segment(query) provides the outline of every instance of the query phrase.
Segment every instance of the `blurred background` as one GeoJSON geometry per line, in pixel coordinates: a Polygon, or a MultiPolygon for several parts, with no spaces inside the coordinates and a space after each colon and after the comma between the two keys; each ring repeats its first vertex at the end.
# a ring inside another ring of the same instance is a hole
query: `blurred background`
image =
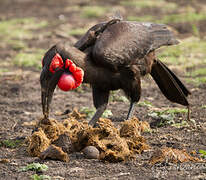
{"type": "MultiPolygon", "coordinates": [[[[18,143],[30,135],[36,123],[42,115],[41,102],[41,95],[39,79],[41,68],[41,60],[45,52],[52,46],[61,41],[68,41],[74,43],[92,26],[100,22],[108,20],[116,14],[121,14],[124,20],[144,22],[153,22],[166,24],[175,34],[181,43],[176,46],[164,47],[158,50],[158,57],[170,67],[186,85],[193,94],[188,98],[191,104],[191,119],[196,121],[196,125],[200,128],[195,131],[185,128],[188,125],[186,121],[187,110],[182,106],[172,103],[165,99],[155,83],[146,77],[142,84],[142,96],[135,111],[135,116],[150,123],[155,128],[159,128],[146,134],[151,144],[156,147],[163,145],[178,147],[191,150],[205,149],[206,145],[206,140],[205,136],[206,128],[206,96],[205,92],[206,86],[206,0],[0,0],[0,158],[3,157],[10,159],[12,154],[14,164],[7,163],[0,170],[0,177],[3,179],[28,179],[25,173],[18,173],[17,167],[23,166],[27,162],[31,162],[35,160],[28,156],[26,150],[18,151],[18,143]],[[157,119],[160,119],[159,124],[152,123],[157,119]]],[[[173,179],[180,174],[185,176],[181,179],[186,179],[187,175],[191,173],[196,177],[201,171],[205,173],[205,168],[189,166],[181,169],[179,166],[173,170],[168,166],[168,171],[164,170],[166,166],[159,166],[160,172],[156,173],[151,166],[139,168],[139,159],[132,172],[130,163],[126,169],[127,164],[121,167],[114,164],[110,166],[91,162],[89,166],[83,164],[78,165],[79,161],[65,165],[57,161],[48,161],[47,164],[53,164],[49,174],[53,176],[61,174],[65,178],[70,177],[70,173],[69,169],[77,166],[86,168],[85,173],[92,177],[96,175],[113,175],[109,177],[117,177],[118,168],[128,176],[129,171],[133,174],[147,175],[150,171],[150,178],[145,179],[159,179],[158,174],[163,174],[164,179],[168,179],[167,172],[171,172],[173,179]],[[101,168],[93,168],[99,165],[101,168]]],[[[71,110],[75,107],[79,108],[86,107],[84,113],[88,114],[95,111],[92,101],[91,88],[86,85],[82,85],[81,88],[68,92],[56,91],[53,100],[51,108],[51,116],[58,120],[62,120],[68,116],[57,115],[67,110],[71,110]]],[[[123,121],[126,116],[129,103],[126,98],[117,92],[112,92],[108,109],[112,111],[111,119],[116,123],[123,121]]],[[[74,170],[75,177],[81,177],[80,171],[74,170]]],[[[205,175],[200,179],[205,179],[205,175]]]]}
{"type": "Polygon", "coordinates": [[[206,0],[118,0],[107,0],[103,1],[97,0],[61,0],[57,1],[53,0],[1,0],[0,13],[0,46],[1,50],[0,57],[0,75],[4,74],[9,71],[11,66],[17,67],[30,67],[33,71],[41,69],[41,59],[46,50],[54,44],[63,40],[67,40],[73,43],[92,26],[97,23],[108,20],[117,12],[122,15],[124,20],[146,22],[151,22],[167,24],[170,28],[182,42],[179,46],[165,48],[159,52],[159,56],[162,60],[167,62],[185,74],[186,81],[197,85],[206,82],[206,60],[205,56],[206,52],[206,44],[205,40],[206,30],[206,0]]]}

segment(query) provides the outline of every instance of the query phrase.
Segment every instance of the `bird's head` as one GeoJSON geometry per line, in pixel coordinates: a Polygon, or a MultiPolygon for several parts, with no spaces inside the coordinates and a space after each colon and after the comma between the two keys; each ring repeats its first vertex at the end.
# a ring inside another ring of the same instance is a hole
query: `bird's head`
{"type": "Polygon", "coordinates": [[[53,94],[57,84],[61,90],[66,91],[72,90],[78,87],[83,81],[84,72],[81,68],[76,66],[71,60],[67,59],[64,60],[58,53],[52,54],[47,53],[44,57],[42,61],[42,71],[40,76],[41,92],[42,107],[45,118],[48,118],[49,114],[49,107],[51,103],[53,94]]]}

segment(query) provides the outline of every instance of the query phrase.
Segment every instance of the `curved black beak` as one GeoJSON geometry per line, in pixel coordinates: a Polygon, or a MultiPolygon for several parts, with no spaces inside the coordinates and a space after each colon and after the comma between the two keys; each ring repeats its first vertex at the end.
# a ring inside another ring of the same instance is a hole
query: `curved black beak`
{"type": "Polygon", "coordinates": [[[64,71],[65,70],[61,69],[57,70],[54,74],[52,74],[45,68],[43,68],[43,69],[40,76],[41,90],[41,96],[42,108],[44,116],[44,118],[48,118],[49,116],[49,107],[51,103],[54,91],[59,80],[64,71]]]}

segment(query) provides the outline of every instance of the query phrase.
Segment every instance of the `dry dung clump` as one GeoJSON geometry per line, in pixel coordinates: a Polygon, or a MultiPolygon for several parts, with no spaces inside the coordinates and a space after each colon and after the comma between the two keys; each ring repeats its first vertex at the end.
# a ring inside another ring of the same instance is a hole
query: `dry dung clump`
{"type": "Polygon", "coordinates": [[[74,108],[72,112],[70,114],[69,112],[69,117],[72,117],[79,120],[84,121],[86,117],[86,114],[82,114],[79,112],[78,112],[77,108],[74,108]]]}
{"type": "Polygon", "coordinates": [[[143,152],[141,151],[147,150],[149,149],[149,145],[146,144],[146,140],[140,134],[146,130],[144,129],[148,129],[150,128],[148,123],[142,122],[138,120],[138,119],[134,117],[133,119],[125,121],[122,124],[122,126],[120,130],[120,137],[124,138],[129,147],[130,151],[134,153],[138,153],[139,154],[143,152]]]}
{"type": "Polygon", "coordinates": [[[50,144],[50,140],[47,137],[44,132],[40,127],[37,132],[34,132],[30,138],[27,140],[29,140],[28,153],[32,156],[39,156],[41,152],[42,152],[48,148],[50,144]]]}
{"type": "Polygon", "coordinates": [[[186,150],[182,150],[170,148],[168,147],[164,147],[164,148],[156,150],[152,156],[149,162],[152,164],[160,163],[165,162],[177,163],[181,162],[187,162],[191,161],[196,162],[202,162],[202,160],[198,158],[192,156],[187,153],[186,150]]]}
{"type": "Polygon", "coordinates": [[[69,154],[73,152],[74,150],[74,148],[71,140],[68,134],[69,133],[66,133],[62,134],[59,136],[57,140],[53,141],[53,144],[58,147],[61,147],[63,151],[69,154]]]}
{"type": "Polygon", "coordinates": [[[64,126],[65,127],[68,134],[71,140],[73,145],[74,151],[80,151],[86,146],[88,139],[90,129],[92,129],[93,128],[89,126],[87,122],[84,121],[82,122],[77,121],[74,117],[71,116],[63,122],[64,126]]]}
{"type": "Polygon", "coordinates": [[[120,136],[125,138],[132,137],[139,137],[141,132],[141,128],[139,120],[137,118],[133,118],[133,119],[126,121],[125,120],[122,124],[122,126],[120,130],[120,136]]]}
{"type": "Polygon", "coordinates": [[[99,159],[111,162],[117,162],[126,160],[132,158],[136,153],[140,153],[145,150],[149,148],[149,147],[146,143],[145,139],[141,136],[141,132],[145,130],[145,125],[136,118],[126,121],[122,125],[120,130],[114,127],[113,123],[108,119],[99,118],[98,127],[94,128],[88,125],[88,124],[84,118],[85,116],[81,114],[75,109],[73,112],[69,114],[67,119],[65,119],[63,123],[60,123],[55,120],[51,119],[41,119],[37,126],[37,131],[33,133],[29,139],[29,143],[28,150],[29,154],[33,156],[38,156],[43,159],[47,158],[63,160],[64,161],[68,161],[69,157],[64,154],[69,154],[75,151],[79,151],[83,150],[86,146],[93,146],[97,148],[100,154],[99,159]]]}
{"type": "Polygon", "coordinates": [[[50,145],[48,148],[39,155],[39,158],[42,159],[50,158],[56,160],[60,160],[66,162],[70,161],[69,160],[69,158],[68,154],[63,151],[62,148],[58,147],[54,145],[50,145]]]}
{"type": "Polygon", "coordinates": [[[51,119],[40,119],[39,123],[37,123],[37,128],[41,128],[43,130],[49,140],[50,139],[52,141],[56,141],[54,140],[58,139],[59,135],[63,134],[65,132],[65,128],[63,124],[56,121],[57,120],[51,119]]]}
{"type": "Polygon", "coordinates": [[[111,162],[117,162],[126,160],[132,153],[131,153],[127,144],[125,140],[122,138],[120,136],[119,130],[115,128],[111,120],[107,119],[100,118],[99,122],[98,123],[99,127],[90,129],[89,134],[88,142],[87,145],[95,146],[100,152],[100,159],[105,160],[111,162]]]}

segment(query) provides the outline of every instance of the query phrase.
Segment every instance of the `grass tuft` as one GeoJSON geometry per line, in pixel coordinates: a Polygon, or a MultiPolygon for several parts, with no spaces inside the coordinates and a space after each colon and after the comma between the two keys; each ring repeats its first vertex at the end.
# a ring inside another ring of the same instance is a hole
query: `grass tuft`
{"type": "Polygon", "coordinates": [[[139,8],[159,8],[164,7],[164,9],[169,10],[173,10],[177,8],[177,4],[176,3],[168,2],[164,1],[166,0],[158,0],[158,2],[154,0],[146,0],[142,1],[132,0],[124,0],[119,3],[124,6],[129,6],[139,8]]]}
{"type": "Polygon", "coordinates": [[[170,63],[174,65],[177,65],[182,68],[181,69],[185,70],[187,68],[193,68],[196,66],[201,65],[204,63],[206,63],[205,55],[206,49],[206,42],[203,40],[198,39],[200,38],[191,37],[187,39],[186,39],[179,44],[179,45],[162,48],[158,55],[159,59],[165,62],[170,63]]]}
{"type": "Polygon", "coordinates": [[[9,46],[14,50],[21,50],[26,48],[27,47],[25,42],[23,41],[25,40],[32,39],[34,35],[35,34],[31,32],[34,30],[36,30],[48,26],[48,22],[46,21],[40,21],[34,18],[16,18],[9,20],[5,20],[1,21],[0,26],[0,34],[1,42],[9,46]]]}
{"type": "Polygon", "coordinates": [[[204,20],[206,19],[206,14],[204,13],[189,12],[185,12],[187,13],[175,14],[163,16],[164,17],[160,20],[158,21],[161,23],[167,24],[170,23],[180,23],[191,22],[195,22],[199,21],[204,20]]]}
{"type": "Polygon", "coordinates": [[[32,180],[49,180],[52,178],[50,176],[46,175],[41,175],[35,174],[30,176],[32,180]]]}
{"type": "Polygon", "coordinates": [[[97,18],[102,16],[105,15],[106,11],[107,13],[107,8],[99,6],[87,6],[83,7],[82,11],[81,16],[85,18],[97,18]]]}
{"type": "Polygon", "coordinates": [[[152,103],[148,101],[144,100],[146,101],[142,101],[138,102],[138,106],[148,107],[150,107],[148,108],[153,107],[152,103]]]}
{"type": "Polygon", "coordinates": [[[8,148],[12,148],[13,149],[19,147],[22,142],[22,140],[17,140],[7,139],[9,140],[4,140],[0,142],[0,148],[2,146],[8,148]]]}
{"type": "Polygon", "coordinates": [[[129,102],[129,101],[126,97],[119,94],[120,90],[116,90],[118,91],[111,91],[109,99],[110,102],[129,102]]]}
{"type": "MultiPolygon", "coordinates": [[[[90,119],[92,118],[96,111],[96,109],[94,108],[84,107],[80,109],[80,113],[82,113],[86,114],[87,118],[90,119]]],[[[103,118],[107,118],[113,115],[111,111],[112,110],[105,110],[105,111],[102,116],[103,118]]]]}
{"type": "Polygon", "coordinates": [[[27,52],[21,52],[16,55],[13,61],[14,64],[19,66],[28,67],[35,67],[39,69],[41,69],[41,60],[45,52],[45,50],[41,49],[36,49],[35,51],[27,52]]]}
{"type": "Polygon", "coordinates": [[[19,171],[29,171],[30,170],[38,172],[43,172],[48,170],[48,166],[44,164],[36,163],[33,163],[29,164],[26,166],[22,168],[21,167],[19,171]]]}
{"type": "Polygon", "coordinates": [[[174,119],[176,114],[180,114],[187,113],[187,109],[176,108],[172,108],[170,109],[159,111],[152,111],[147,115],[157,120],[159,120],[158,125],[157,123],[157,127],[161,127],[163,126],[175,124],[175,123],[174,119]]]}
{"type": "Polygon", "coordinates": [[[72,29],[67,33],[72,36],[77,36],[85,34],[87,30],[86,28],[75,28],[77,29],[72,29]]]}

